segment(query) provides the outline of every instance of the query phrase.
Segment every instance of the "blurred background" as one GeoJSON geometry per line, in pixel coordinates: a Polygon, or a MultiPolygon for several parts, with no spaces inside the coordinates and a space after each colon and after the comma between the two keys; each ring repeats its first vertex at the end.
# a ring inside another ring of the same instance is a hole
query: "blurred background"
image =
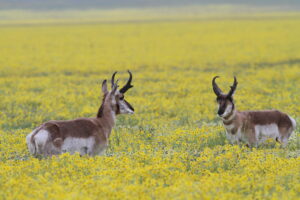
{"type": "Polygon", "coordinates": [[[55,19],[82,20],[86,20],[91,21],[95,20],[100,21],[117,21],[140,20],[148,20],[170,18],[174,19],[174,17],[180,18],[211,17],[207,14],[213,15],[215,18],[217,14],[223,14],[232,15],[259,12],[266,12],[297,11],[300,7],[300,1],[296,0],[263,0],[265,1],[255,0],[250,1],[246,0],[216,0],[212,1],[208,0],[125,0],[87,0],[85,1],[79,0],[9,0],[0,0],[0,23],[4,23],[3,20],[24,20],[28,19],[33,20],[55,18],[55,19]]]}
{"type": "Polygon", "coordinates": [[[68,0],[0,0],[0,9],[17,9],[40,10],[51,10],[74,9],[105,9],[128,8],[139,8],[152,7],[169,6],[167,7],[176,6],[199,5],[212,5],[233,4],[253,6],[273,6],[278,8],[287,9],[295,9],[299,8],[300,2],[297,0],[250,0],[252,1],[246,0],[187,0],[108,0],[68,0]]]}

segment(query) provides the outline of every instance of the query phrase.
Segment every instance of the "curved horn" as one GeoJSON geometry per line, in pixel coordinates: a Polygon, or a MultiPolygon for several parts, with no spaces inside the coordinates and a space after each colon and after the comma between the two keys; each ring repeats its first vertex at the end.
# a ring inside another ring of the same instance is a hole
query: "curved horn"
{"type": "Polygon", "coordinates": [[[223,93],[222,92],[220,88],[218,86],[215,81],[218,77],[219,79],[219,76],[215,76],[212,81],[213,90],[216,95],[219,96],[223,93]]]}
{"type": "Polygon", "coordinates": [[[111,81],[111,88],[113,88],[114,84],[115,84],[114,79],[117,72],[117,71],[113,73],[111,81]]]}
{"type": "Polygon", "coordinates": [[[238,83],[236,78],[234,75],[234,82],[232,86],[230,86],[231,88],[228,94],[226,94],[230,97],[233,95],[236,89],[238,83]]]}
{"type": "Polygon", "coordinates": [[[129,78],[126,84],[123,88],[120,89],[120,93],[124,93],[123,94],[129,89],[133,87],[133,85],[131,85],[132,77],[132,75],[130,71],[128,69],[129,77],[129,78]]]}

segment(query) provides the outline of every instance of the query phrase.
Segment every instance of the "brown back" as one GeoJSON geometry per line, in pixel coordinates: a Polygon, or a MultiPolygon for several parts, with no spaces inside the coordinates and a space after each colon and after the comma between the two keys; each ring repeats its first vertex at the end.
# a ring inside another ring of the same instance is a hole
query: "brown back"
{"type": "Polygon", "coordinates": [[[277,110],[266,110],[264,111],[246,111],[244,112],[249,114],[248,115],[251,120],[254,124],[261,125],[266,125],[274,123],[278,125],[278,127],[284,127],[288,128],[292,126],[292,123],[287,114],[281,112],[277,110]]]}
{"type": "Polygon", "coordinates": [[[71,137],[86,138],[91,136],[98,132],[99,132],[99,126],[94,122],[93,118],[80,118],[78,119],[73,120],[55,121],[51,121],[47,122],[42,125],[42,128],[49,131],[51,134],[52,139],[59,138],[66,139],[64,138],[71,137]]]}

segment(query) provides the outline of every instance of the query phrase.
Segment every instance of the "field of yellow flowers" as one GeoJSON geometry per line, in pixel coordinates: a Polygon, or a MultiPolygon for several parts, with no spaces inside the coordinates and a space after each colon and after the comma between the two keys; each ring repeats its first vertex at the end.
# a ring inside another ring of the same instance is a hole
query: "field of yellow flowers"
{"type": "Polygon", "coordinates": [[[225,131],[216,113],[217,108],[211,86],[212,76],[220,75],[219,85],[225,90],[229,89],[235,74],[239,83],[235,96],[236,105],[239,110],[276,108],[288,113],[300,123],[300,103],[299,99],[300,71],[300,14],[291,16],[282,13],[277,15],[253,17],[172,20],[166,21],[162,20],[103,23],[65,23],[15,24],[3,23],[0,28],[0,199],[180,199],[300,199],[300,150],[299,127],[291,138],[287,148],[283,149],[273,141],[268,141],[265,145],[252,149],[242,146],[230,145],[225,137],[225,131]],[[133,88],[127,94],[126,98],[134,107],[136,111],[134,115],[118,116],[116,125],[111,135],[109,148],[103,156],[91,157],[64,154],[60,156],[40,160],[31,156],[26,148],[25,137],[35,127],[46,121],[56,119],[70,119],[95,116],[101,101],[100,83],[104,79],[108,79],[114,71],[119,71],[118,76],[123,83],[127,77],[126,69],[133,71],[133,88]]]}

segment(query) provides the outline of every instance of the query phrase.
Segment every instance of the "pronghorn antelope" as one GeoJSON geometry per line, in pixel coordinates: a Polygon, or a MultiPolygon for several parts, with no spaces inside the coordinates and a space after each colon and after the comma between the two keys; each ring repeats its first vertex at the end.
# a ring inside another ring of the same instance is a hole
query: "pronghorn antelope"
{"type": "Polygon", "coordinates": [[[234,77],[234,82],[230,90],[227,94],[224,94],[218,86],[215,81],[218,76],[215,76],[212,81],[213,90],[217,97],[218,109],[218,114],[222,119],[226,132],[227,138],[233,143],[238,143],[238,145],[240,141],[246,142],[250,146],[256,146],[264,142],[268,138],[273,138],[282,144],[284,148],[287,144],[289,138],[296,127],[296,123],[294,119],[288,115],[284,113],[277,110],[253,111],[247,111],[241,112],[236,110],[235,105],[233,99],[233,95],[236,89],[238,83],[237,82],[236,77],[234,77]]]}
{"type": "Polygon", "coordinates": [[[125,86],[119,90],[117,83],[119,81],[114,82],[114,78],[117,72],[112,75],[111,85],[111,91],[108,91],[106,79],[102,84],[103,100],[98,112],[97,117],[93,118],[79,118],[74,120],[60,121],[50,121],[45,123],[38,127],[26,137],[28,147],[31,154],[36,155],[48,156],[60,154],[66,152],[72,153],[79,152],[81,156],[87,154],[92,156],[101,154],[108,145],[108,140],[112,129],[115,123],[115,117],[119,114],[133,114],[135,109],[124,99],[124,95],[127,90],[131,88],[132,75],[130,71],[128,71],[130,76],[125,86]]]}

